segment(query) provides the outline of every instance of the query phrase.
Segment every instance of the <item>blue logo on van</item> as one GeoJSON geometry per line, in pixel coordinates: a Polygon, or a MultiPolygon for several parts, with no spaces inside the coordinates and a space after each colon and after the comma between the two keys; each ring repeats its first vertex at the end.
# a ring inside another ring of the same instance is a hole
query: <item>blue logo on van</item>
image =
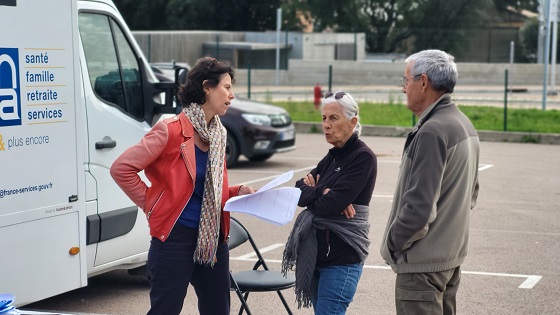
{"type": "Polygon", "coordinates": [[[19,80],[19,67],[18,48],[0,48],[0,127],[9,126],[21,125],[21,106],[19,80]]]}

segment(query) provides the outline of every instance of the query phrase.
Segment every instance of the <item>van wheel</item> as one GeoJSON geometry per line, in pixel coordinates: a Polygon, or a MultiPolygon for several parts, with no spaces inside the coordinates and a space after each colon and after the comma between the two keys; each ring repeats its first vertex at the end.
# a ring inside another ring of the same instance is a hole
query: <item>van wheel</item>
{"type": "Polygon", "coordinates": [[[226,164],[228,168],[230,168],[236,165],[238,161],[240,153],[239,152],[239,145],[238,145],[236,140],[230,131],[227,133],[226,152],[226,164]]]}
{"type": "Polygon", "coordinates": [[[270,158],[273,154],[264,154],[260,155],[256,155],[249,158],[248,159],[253,162],[262,162],[270,158]]]}

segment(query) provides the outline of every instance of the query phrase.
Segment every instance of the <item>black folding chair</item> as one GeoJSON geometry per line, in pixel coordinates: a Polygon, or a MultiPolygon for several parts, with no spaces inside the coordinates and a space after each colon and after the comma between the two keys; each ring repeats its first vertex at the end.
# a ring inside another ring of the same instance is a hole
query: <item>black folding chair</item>
{"type": "Polygon", "coordinates": [[[250,242],[252,248],[258,259],[252,270],[248,270],[234,273],[230,271],[231,289],[235,291],[240,300],[241,304],[239,315],[243,314],[243,309],[249,315],[251,314],[247,302],[248,297],[250,292],[265,292],[276,291],[284,306],[289,315],[293,314],[280,290],[291,288],[295,285],[295,277],[293,273],[288,273],[287,278],[279,271],[269,270],[258,248],[246,228],[236,219],[231,217],[230,237],[228,243],[229,251],[248,241],[250,242]],[[263,269],[259,269],[262,265],[263,269]]]}

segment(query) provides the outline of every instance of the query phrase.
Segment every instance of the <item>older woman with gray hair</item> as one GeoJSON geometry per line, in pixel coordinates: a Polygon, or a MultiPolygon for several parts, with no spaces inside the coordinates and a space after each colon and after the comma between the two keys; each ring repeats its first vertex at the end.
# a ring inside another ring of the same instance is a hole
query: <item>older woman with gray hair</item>
{"type": "Polygon", "coordinates": [[[298,205],[305,208],[297,218],[286,245],[282,265],[283,273],[295,267],[296,279],[295,289],[298,308],[313,306],[315,314],[344,314],[354,296],[368,252],[370,242],[368,238],[369,226],[369,206],[376,180],[377,168],[376,155],[359,137],[361,130],[358,105],[351,95],[345,92],[330,93],[322,102],[322,126],[326,141],[333,146],[326,155],[309,174],[296,182],[296,186],[302,190],[298,205]]]}

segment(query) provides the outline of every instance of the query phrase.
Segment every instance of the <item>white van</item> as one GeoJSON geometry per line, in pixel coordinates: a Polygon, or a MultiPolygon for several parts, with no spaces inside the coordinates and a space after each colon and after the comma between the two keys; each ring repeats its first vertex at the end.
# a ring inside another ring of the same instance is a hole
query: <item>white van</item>
{"type": "Polygon", "coordinates": [[[146,60],[114,4],[107,0],[0,0],[0,136],[0,273],[0,293],[14,294],[17,307],[87,285],[87,277],[120,268],[129,269],[142,267],[146,263],[149,244],[149,232],[143,212],[137,208],[113,181],[109,173],[110,165],[125,149],[138,142],[163,113],[173,113],[172,102],[173,83],[158,83],[146,60]],[[162,92],[166,92],[165,105],[160,104],[162,92]]]}

